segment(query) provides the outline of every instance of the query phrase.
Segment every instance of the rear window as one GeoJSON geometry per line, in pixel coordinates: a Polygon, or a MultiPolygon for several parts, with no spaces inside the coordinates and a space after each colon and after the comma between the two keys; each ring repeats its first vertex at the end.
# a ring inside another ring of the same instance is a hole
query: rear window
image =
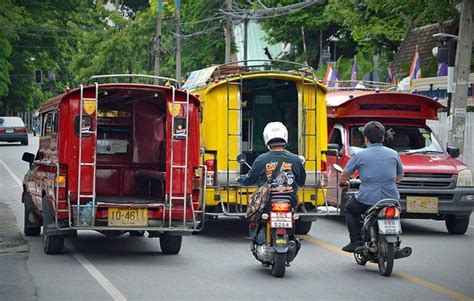
{"type": "Polygon", "coordinates": [[[17,117],[0,117],[0,127],[23,127],[25,126],[21,118],[17,117]]]}

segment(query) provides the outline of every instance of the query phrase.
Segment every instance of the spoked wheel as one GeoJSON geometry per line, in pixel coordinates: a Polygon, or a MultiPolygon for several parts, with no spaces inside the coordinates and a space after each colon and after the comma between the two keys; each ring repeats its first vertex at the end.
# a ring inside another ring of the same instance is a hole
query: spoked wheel
{"type": "Polygon", "coordinates": [[[384,276],[390,276],[391,273],[393,268],[394,262],[394,244],[392,243],[388,243],[382,240],[379,244],[378,265],[380,274],[384,276]]]}
{"type": "Polygon", "coordinates": [[[357,264],[362,266],[366,265],[367,261],[368,261],[364,254],[363,254],[361,250],[360,252],[354,252],[354,257],[357,264]]]}
{"type": "Polygon", "coordinates": [[[285,273],[286,263],[286,253],[275,253],[274,258],[274,262],[272,266],[272,275],[279,278],[283,277],[285,273]]]}

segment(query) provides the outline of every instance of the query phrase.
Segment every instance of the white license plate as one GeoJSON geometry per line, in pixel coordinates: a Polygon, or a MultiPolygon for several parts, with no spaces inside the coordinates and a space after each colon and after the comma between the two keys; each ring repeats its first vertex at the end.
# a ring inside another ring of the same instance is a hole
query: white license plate
{"type": "Polygon", "coordinates": [[[271,222],[271,228],[292,228],[293,226],[292,212],[282,212],[284,213],[278,212],[271,212],[270,218],[271,222]]]}
{"type": "Polygon", "coordinates": [[[406,211],[408,212],[415,213],[438,213],[438,197],[415,196],[407,196],[407,207],[406,211]]]}
{"type": "Polygon", "coordinates": [[[400,220],[398,219],[389,220],[379,219],[378,222],[379,233],[382,234],[398,234],[402,233],[400,220]]]}
{"type": "Polygon", "coordinates": [[[5,133],[13,133],[14,131],[14,129],[9,129],[8,127],[5,131],[7,132],[5,133]]]}

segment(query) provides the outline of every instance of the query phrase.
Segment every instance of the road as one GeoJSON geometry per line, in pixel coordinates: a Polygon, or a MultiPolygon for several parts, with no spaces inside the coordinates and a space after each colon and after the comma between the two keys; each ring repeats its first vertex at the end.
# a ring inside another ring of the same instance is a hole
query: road
{"type": "Polygon", "coordinates": [[[379,275],[376,265],[358,266],[350,255],[339,250],[347,242],[348,236],[343,220],[336,218],[318,218],[308,236],[303,236],[302,249],[282,280],[271,276],[270,269],[262,267],[251,255],[246,237],[246,224],[240,220],[226,219],[207,224],[206,230],[199,234],[184,238],[180,255],[161,255],[158,240],[145,237],[131,237],[124,235],[114,239],[107,239],[100,234],[91,231],[78,233],[78,239],[67,239],[65,252],[60,255],[47,255],[43,254],[41,237],[29,238],[22,237],[23,211],[20,199],[21,191],[21,179],[29,166],[20,159],[24,151],[36,152],[38,142],[37,137],[30,137],[30,146],[0,143],[0,227],[0,300],[242,300],[318,300],[378,300],[388,298],[395,300],[474,300],[474,224],[472,220],[468,232],[463,236],[448,235],[443,222],[427,220],[403,220],[403,245],[413,247],[413,256],[395,262],[394,273],[388,278],[379,275]]]}

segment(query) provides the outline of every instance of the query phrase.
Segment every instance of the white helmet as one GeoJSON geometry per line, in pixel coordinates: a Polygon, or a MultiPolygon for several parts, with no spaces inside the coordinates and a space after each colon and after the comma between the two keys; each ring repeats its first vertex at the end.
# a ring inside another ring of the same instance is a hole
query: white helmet
{"type": "Polygon", "coordinates": [[[287,144],[288,140],[288,132],[286,127],[280,122],[269,122],[265,127],[263,132],[263,136],[265,144],[268,145],[272,144],[272,142],[280,142],[278,143],[284,142],[284,144],[287,144]]]}

